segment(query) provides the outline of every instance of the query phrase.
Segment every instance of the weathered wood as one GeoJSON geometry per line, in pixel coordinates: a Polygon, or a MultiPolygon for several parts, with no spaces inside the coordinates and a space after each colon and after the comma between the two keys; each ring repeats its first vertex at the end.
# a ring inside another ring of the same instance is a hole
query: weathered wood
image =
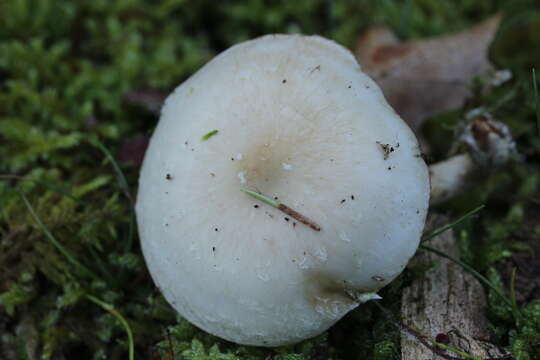
{"type": "MultiPolygon", "coordinates": [[[[483,287],[477,280],[458,265],[448,260],[426,251],[420,251],[413,260],[411,264],[428,263],[437,263],[431,268],[424,275],[414,280],[411,286],[405,289],[402,296],[402,320],[404,325],[423,337],[423,340],[433,340],[447,345],[481,359],[498,358],[510,358],[508,354],[489,342],[489,334],[485,315],[486,301],[483,287]]],[[[446,351],[439,355],[425,345],[409,331],[403,331],[401,343],[403,360],[435,360],[453,357],[461,358],[458,354],[446,351]]],[[[448,231],[430,241],[430,246],[455,257],[459,256],[457,247],[451,231],[448,231]]],[[[446,223],[447,219],[440,216],[436,218],[432,216],[428,222],[430,228],[446,223]]]]}

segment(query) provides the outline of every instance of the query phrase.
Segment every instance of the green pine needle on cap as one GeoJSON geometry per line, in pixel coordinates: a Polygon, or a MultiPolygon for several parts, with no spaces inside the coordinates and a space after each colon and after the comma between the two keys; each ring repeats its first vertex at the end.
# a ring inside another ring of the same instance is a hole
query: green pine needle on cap
{"type": "Polygon", "coordinates": [[[279,208],[280,203],[274,200],[259,193],[250,190],[242,189],[242,191],[254,198],[263,202],[273,207],[278,208],[279,208]]]}

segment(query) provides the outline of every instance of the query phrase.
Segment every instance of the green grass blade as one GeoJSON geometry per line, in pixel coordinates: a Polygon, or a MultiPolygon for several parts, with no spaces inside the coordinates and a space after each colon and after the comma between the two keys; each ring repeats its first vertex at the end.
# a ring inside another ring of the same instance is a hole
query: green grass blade
{"type": "Polygon", "coordinates": [[[89,247],[89,251],[94,261],[95,266],[99,269],[101,273],[108,281],[116,286],[120,286],[118,282],[117,277],[112,275],[107,269],[105,264],[102,259],[103,258],[93,247],[89,247]]]}
{"type": "Polygon", "coordinates": [[[135,210],[133,206],[131,206],[130,213],[130,218],[128,232],[128,240],[124,250],[126,253],[132,250],[133,241],[136,231],[136,219],[135,210]]]}
{"type": "Polygon", "coordinates": [[[73,265],[78,268],[86,275],[96,280],[100,280],[100,277],[95,274],[75,258],[52,234],[47,228],[42,221],[31,204],[30,203],[24,193],[20,192],[23,201],[35,222],[37,223],[38,227],[42,230],[46,237],[61,254],[73,265]]]}
{"type": "Polygon", "coordinates": [[[250,190],[242,189],[242,191],[254,198],[263,202],[273,207],[278,208],[280,204],[276,201],[270,198],[256,192],[250,190]]]}
{"type": "Polygon", "coordinates": [[[533,68],[532,71],[533,85],[534,95],[535,99],[534,99],[536,111],[537,129],[539,135],[540,137],[540,100],[538,90],[538,86],[536,76],[535,68],[533,68]]]}
{"type": "Polygon", "coordinates": [[[488,287],[492,290],[511,308],[513,308],[511,300],[510,300],[494,285],[485,277],[470,266],[459,259],[453,257],[437,249],[424,245],[419,246],[420,249],[432,252],[459,265],[478,279],[482,283],[488,287]]]}
{"type": "Polygon", "coordinates": [[[87,294],[86,297],[88,299],[110,313],[117,318],[124,328],[127,334],[128,339],[129,353],[129,360],[134,360],[134,345],[133,334],[131,328],[126,320],[112,305],[108,304],[93,296],[87,294]]]}
{"type": "Polygon", "coordinates": [[[101,150],[106,157],[111,163],[116,174],[118,182],[124,194],[130,203],[130,220],[128,232],[128,237],[124,251],[127,252],[131,251],[136,230],[135,221],[135,214],[133,201],[127,180],[120,166],[106,146],[97,139],[94,139],[90,141],[92,144],[101,150]]]}
{"type": "Polygon", "coordinates": [[[439,347],[445,350],[453,353],[460,356],[465,359],[476,360],[482,360],[482,359],[471,355],[463,351],[454,348],[444,344],[434,341],[429,340],[430,342],[439,347]]]}
{"type": "Polygon", "coordinates": [[[9,180],[26,181],[33,182],[42,186],[48,189],[58,193],[70,199],[79,203],[83,203],[83,201],[66,190],[56,185],[51,184],[35,179],[33,179],[22,176],[7,174],[0,174],[0,180],[9,180]]]}
{"type": "Polygon", "coordinates": [[[477,213],[482,210],[485,206],[486,205],[481,205],[476,208],[468,212],[456,220],[439,228],[436,229],[422,238],[422,243],[425,243],[429,241],[435,237],[439,235],[456,226],[477,213]]]}
{"type": "Polygon", "coordinates": [[[510,299],[512,303],[512,309],[514,316],[515,320],[520,318],[520,312],[519,307],[517,304],[517,302],[515,288],[516,268],[514,268],[512,272],[510,284],[510,299]]]}
{"type": "Polygon", "coordinates": [[[126,178],[118,163],[113,156],[110,151],[106,148],[104,144],[97,139],[92,139],[94,140],[89,141],[95,146],[101,150],[105,156],[110,162],[117,176],[117,178],[123,193],[127,197],[131,204],[133,203],[128,183],[126,178]]]}

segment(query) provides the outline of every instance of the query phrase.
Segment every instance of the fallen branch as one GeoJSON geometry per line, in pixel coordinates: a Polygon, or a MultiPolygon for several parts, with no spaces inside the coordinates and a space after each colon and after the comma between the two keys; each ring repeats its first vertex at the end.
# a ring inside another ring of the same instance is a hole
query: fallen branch
{"type": "MultiPolygon", "coordinates": [[[[489,335],[485,313],[486,302],[483,287],[474,277],[457,264],[432,252],[421,251],[416,256],[412,264],[436,262],[437,265],[433,267],[422,276],[414,280],[411,286],[403,290],[402,303],[403,335],[401,341],[403,360],[461,359],[465,358],[486,359],[511,359],[510,355],[489,342],[489,335]],[[468,354],[468,358],[461,355],[468,354]],[[459,357],[453,356],[462,353],[459,357]]],[[[447,231],[431,239],[430,246],[453,257],[459,257],[455,240],[451,232],[447,231]]],[[[428,227],[432,227],[437,223],[442,224],[447,221],[440,218],[438,220],[431,216],[428,227]]]]}

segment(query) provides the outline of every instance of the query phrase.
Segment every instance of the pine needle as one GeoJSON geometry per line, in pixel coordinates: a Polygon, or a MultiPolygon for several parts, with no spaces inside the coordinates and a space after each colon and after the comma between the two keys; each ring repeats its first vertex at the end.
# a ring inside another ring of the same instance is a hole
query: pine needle
{"type": "Polygon", "coordinates": [[[278,208],[279,208],[279,202],[276,201],[266,196],[256,192],[250,190],[242,189],[242,191],[254,198],[273,207],[278,208]]]}
{"type": "MultiPolygon", "coordinates": [[[[269,205],[278,209],[284,213],[297,220],[307,226],[316,231],[320,231],[321,227],[316,223],[312,220],[297,211],[282,203],[275,201],[268,197],[254,191],[248,190],[243,189],[242,191],[251,196],[269,205]]],[[[288,217],[284,219],[288,221],[288,217]]]]}

